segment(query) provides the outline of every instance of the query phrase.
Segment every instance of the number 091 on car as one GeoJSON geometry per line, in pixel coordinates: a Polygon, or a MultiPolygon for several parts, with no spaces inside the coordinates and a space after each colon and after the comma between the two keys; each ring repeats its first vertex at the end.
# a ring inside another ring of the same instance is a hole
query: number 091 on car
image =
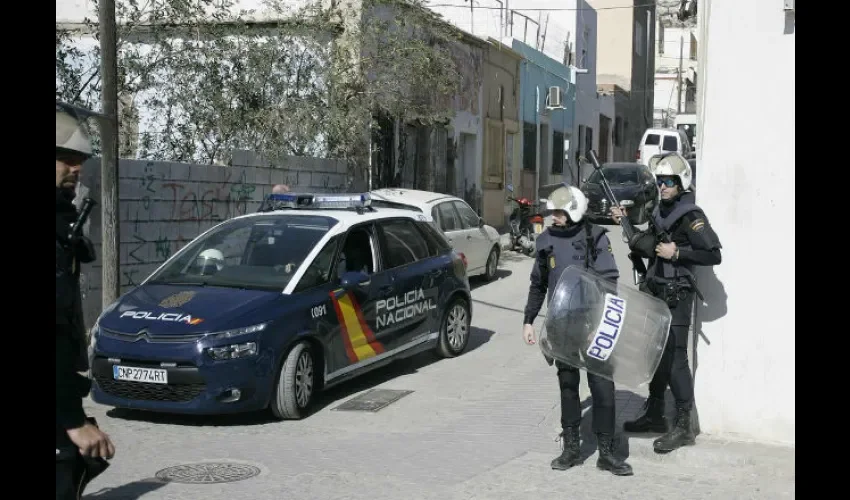
{"type": "Polygon", "coordinates": [[[164,384],[168,383],[166,370],[135,367],[130,367],[113,365],[113,378],[116,380],[164,384]]]}

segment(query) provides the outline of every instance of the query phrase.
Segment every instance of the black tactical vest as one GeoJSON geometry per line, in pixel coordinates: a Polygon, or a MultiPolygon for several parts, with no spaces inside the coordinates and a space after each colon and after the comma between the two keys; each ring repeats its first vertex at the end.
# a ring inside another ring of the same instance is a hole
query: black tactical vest
{"type": "Polygon", "coordinates": [[[592,225],[585,222],[565,229],[557,229],[553,232],[550,227],[538,237],[538,247],[546,252],[546,262],[549,272],[547,295],[547,304],[551,299],[552,295],[563,272],[571,265],[586,269],[593,265],[596,257],[596,247],[600,237],[608,230],[596,225],[592,225]]]}
{"type": "MultiPolygon", "coordinates": [[[[662,217],[660,213],[660,203],[656,205],[651,215],[657,228],[662,231],[667,232],[672,237],[672,230],[676,227],[679,220],[688,213],[700,209],[697,205],[680,199],[666,217],[662,217]]],[[[693,271],[692,266],[686,265],[678,262],[655,257],[651,262],[646,276],[671,279],[688,276],[693,276],[693,271]]],[[[679,250],[691,251],[691,244],[686,240],[675,241],[674,240],[679,250]]]]}

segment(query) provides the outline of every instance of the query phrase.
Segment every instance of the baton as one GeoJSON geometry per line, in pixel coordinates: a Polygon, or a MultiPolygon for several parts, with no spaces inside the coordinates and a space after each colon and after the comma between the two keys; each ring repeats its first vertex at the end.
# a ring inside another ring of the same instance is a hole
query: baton
{"type": "MultiPolygon", "coordinates": [[[[597,157],[595,151],[589,149],[588,156],[594,168],[599,174],[602,181],[601,184],[606,196],[611,204],[619,208],[622,208],[616,198],[603,172],[597,157]]],[[[626,242],[630,242],[636,232],[634,227],[625,215],[624,213],[619,223],[623,230],[626,242]]]]}
{"type": "MultiPolygon", "coordinates": [[[[603,172],[597,157],[595,151],[589,149],[588,156],[594,168],[600,176],[603,190],[610,203],[614,206],[621,208],[603,172]]],[[[645,279],[647,271],[642,259],[631,253],[628,254],[633,266],[633,280],[636,285],[640,285],[645,279]]],[[[620,219],[619,223],[623,230],[624,242],[630,243],[636,232],[636,230],[624,213],[620,219]]]]}

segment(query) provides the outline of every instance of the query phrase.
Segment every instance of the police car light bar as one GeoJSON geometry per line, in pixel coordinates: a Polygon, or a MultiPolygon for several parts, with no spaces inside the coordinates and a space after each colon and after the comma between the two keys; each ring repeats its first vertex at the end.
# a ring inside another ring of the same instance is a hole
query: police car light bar
{"type": "Polygon", "coordinates": [[[361,209],[371,206],[371,198],[368,193],[332,195],[312,194],[285,193],[283,194],[269,194],[262,206],[272,210],[279,209],[346,209],[350,208],[361,209]]]}

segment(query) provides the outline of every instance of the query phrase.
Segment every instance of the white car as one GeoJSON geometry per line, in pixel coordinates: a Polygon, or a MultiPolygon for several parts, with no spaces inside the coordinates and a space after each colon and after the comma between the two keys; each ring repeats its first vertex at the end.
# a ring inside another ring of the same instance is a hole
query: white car
{"type": "Polygon", "coordinates": [[[644,133],[639,144],[636,161],[648,166],[650,158],[656,155],[672,152],[676,152],[686,157],[692,152],[692,148],[684,131],[680,129],[668,128],[649,128],[644,133]]]}
{"type": "Polygon", "coordinates": [[[370,191],[372,207],[405,208],[431,215],[438,228],[442,230],[455,250],[465,255],[467,262],[467,275],[472,276],[483,275],[487,281],[495,279],[501,249],[499,232],[494,228],[485,224],[482,218],[462,199],[451,195],[426,191],[400,188],[386,188],[370,191]]]}

